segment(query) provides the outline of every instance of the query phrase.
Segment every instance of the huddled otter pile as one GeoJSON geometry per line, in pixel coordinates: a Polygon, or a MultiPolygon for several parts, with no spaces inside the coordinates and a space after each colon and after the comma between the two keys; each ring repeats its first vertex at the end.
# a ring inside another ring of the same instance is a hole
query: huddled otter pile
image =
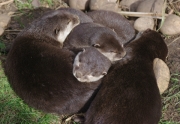
{"type": "Polygon", "coordinates": [[[88,124],[157,124],[161,116],[161,101],[155,74],[153,68],[153,62],[156,57],[164,61],[167,55],[167,47],[160,35],[156,32],[151,30],[146,31],[136,36],[134,28],[131,25],[124,17],[114,12],[102,10],[93,11],[86,14],[78,10],[70,8],[60,8],[60,9],[50,11],[43,16],[37,19],[28,27],[21,32],[16,38],[7,58],[5,65],[5,72],[12,88],[19,97],[23,99],[25,103],[37,109],[52,113],[63,114],[85,113],[83,123],[88,124]]]}

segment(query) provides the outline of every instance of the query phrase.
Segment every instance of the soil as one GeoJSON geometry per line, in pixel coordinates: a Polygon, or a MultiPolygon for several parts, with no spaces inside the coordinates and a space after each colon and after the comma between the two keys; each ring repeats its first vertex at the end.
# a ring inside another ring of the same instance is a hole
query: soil
{"type": "MultiPolygon", "coordinates": [[[[0,59],[4,62],[6,58],[6,56],[12,45],[13,41],[16,37],[20,31],[24,29],[24,27],[28,26],[33,20],[39,17],[45,13],[46,12],[50,10],[49,8],[38,8],[38,9],[18,11],[16,11],[4,33],[1,37],[0,35],[0,41],[4,42],[6,47],[5,49],[1,49],[1,54],[0,59]]],[[[174,36],[176,37],[171,37],[167,39],[165,39],[165,41],[168,46],[169,54],[166,62],[170,70],[171,74],[180,74],[180,36],[174,36]]],[[[176,102],[178,101],[170,101],[169,106],[163,115],[163,120],[171,120],[175,122],[180,122],[180,112],[174,111],[178,108],[180,108],[179,103],[177,106],[176,102]]],[[[9,11],[13,6],[13,10],[15,10],[14,6],[12,3],[11,7],[4,8],[0,8],[0,12],[2,12],[9,11]]],[[[171,80],[169,87],[170,88],[173,86],[173,82],[171,80]]],[[[167,93],[163,94],[163,97],[165,97],[169,94],[167,93]]],[[[180,84],[180,78],[179,76],[176,78],[179,78],[179,86],[180,84]]],[[[180,88],[179,90],[174,92],[174,93],[179,92],[180,88]]]]}

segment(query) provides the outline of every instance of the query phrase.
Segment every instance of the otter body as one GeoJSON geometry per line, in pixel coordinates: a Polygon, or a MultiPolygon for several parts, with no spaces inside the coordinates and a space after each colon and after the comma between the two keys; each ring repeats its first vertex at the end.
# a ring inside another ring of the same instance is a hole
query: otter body
{"type": "Polygon", "coordinates": [[[74,61],[73,68],[73,75],[81,82],[92,82],[97,81],[102,78],[106,75],[111,65],[111,61],[103,55],[95,48],[91,47],[87,47],[89,48],[83,48],[85,49],[81,52],[79,52],[74,61]]]}
{"type": "Polygon", "coordinates": [[[112,69],[110,69],[108,74],[102,81],[102,85],[96,96],[85,115],[85,124],[158,124],[161,116],[161,100],[155,76],[153,69],[153,59],[158,58],[165,60],[167,53],[167,47],[160,35],[154,31],[145,31],[140,38],[134,41],[127,45],[126,49],[127,53],[127,56],[113,65],[112,69]]]}
{"type": "Polygon", "coordinates": [[[133,27],[128,21],[128,20],[119,14],[111,11],[101,10],[95,10],[97,11],[88,12],[87,15],[92,18],[95,23],[98,23],[110,28],[115,31],[123,44],[126,44],[127,43],[135,37],[135,31],[133,27]]]}
{"type": "Polygon", "coordinates": [[[69,34],[64,43],[64,48],[79,48],[94,47],[101,53],[113,62],[113,61],[120,60],[126,53],[120,41],[115,32],[114,32],[110,29],[101,25],[93,23],[84,23],[75,27],[70,34],[69,34]]]}

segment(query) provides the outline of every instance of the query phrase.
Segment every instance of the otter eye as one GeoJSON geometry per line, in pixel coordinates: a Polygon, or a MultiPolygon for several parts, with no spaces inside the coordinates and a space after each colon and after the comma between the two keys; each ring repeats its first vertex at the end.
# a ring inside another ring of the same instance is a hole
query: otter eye
{"type": "Polygon", "coordinates": [[[100,47],[100,44],[94,44],[91,46],[98,48],[100,47]]]}
{"type": "Polygon", "coordinates": [[[101,74],[105,76],[107,73],[108,72],[104,72],[101,74]]]}
{"type": "Polygon", "coordinates": [[[68,19],[67,23],[68,25],[71,21],[71,19],[68,19]]]}
{"type": "Polygon", "coordinates": [[[59,29],[55,29],[54,32],[56,35],[58,34],[60,30],[59,29]]]}

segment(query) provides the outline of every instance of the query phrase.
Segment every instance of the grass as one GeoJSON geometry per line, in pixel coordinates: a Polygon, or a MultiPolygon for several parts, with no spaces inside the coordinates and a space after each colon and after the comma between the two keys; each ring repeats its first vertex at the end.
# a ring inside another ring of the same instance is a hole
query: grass
{"type": "Polygon", "coordinates": [[[55,115],[51,114],[47,114],[36,110],[30,107],[23,103],[23,101],[18,97],[15,94],[11,88],[9,84],[5,75],[4,75],[2,67],[0,67],[0,124],[59,124],[59,117],[55,115]]]}
{"type": "Polygon", "coordinates": [[[159,124],[180,124],[180,74],[178,73],[174,74],[172,74],[171,77],[170,85],[167,91],[165,91],[165,92],[162,96],[162,102],[163,106],[162,113],[162,118],[159,124]],[[171,117],[171,120],[168,119],[171,117]],[[169,116],[168,118],[167,120],[167,116],[169,116]]]}

